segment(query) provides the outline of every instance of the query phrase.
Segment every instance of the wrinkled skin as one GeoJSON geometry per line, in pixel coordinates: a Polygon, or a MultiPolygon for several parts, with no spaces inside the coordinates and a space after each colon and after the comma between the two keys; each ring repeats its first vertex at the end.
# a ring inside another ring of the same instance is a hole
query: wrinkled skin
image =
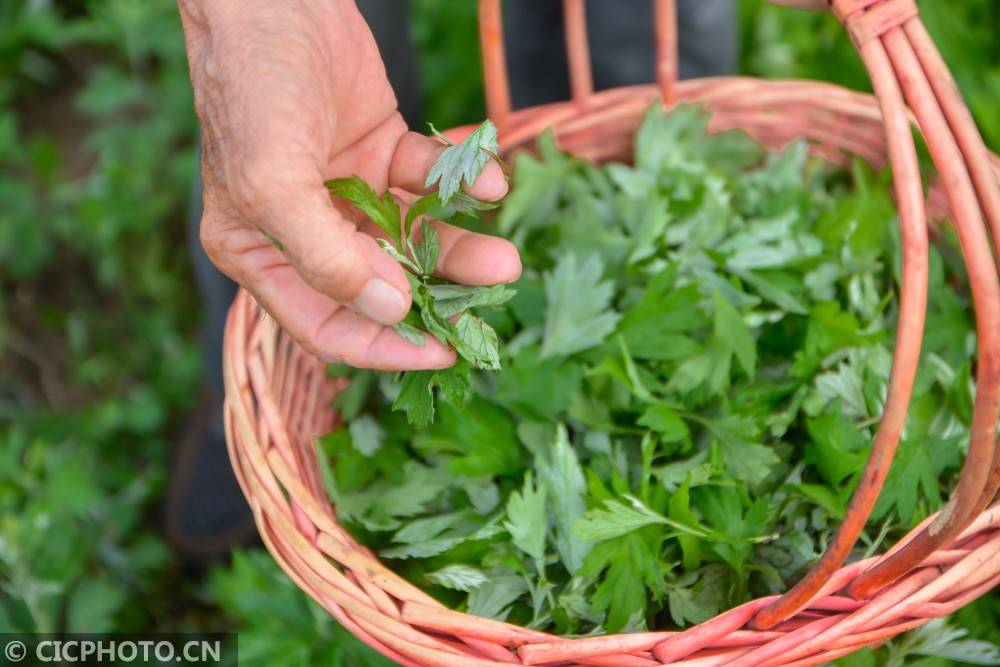
{"type": "MultiPolygon", "coordinates": [[[[327,179],[358,174],[380,193],[387,188],[420,194],[428,170],[443,149],[442,143],[406,129],[373,37],[353,3],[348,0],[179,0],[197,110],[203,129],[204,212],[200,237],[209,257],[221,270],[249,290],[272,316],[304,346],[325,360],[387,370],[447,367],[455,362],[455,353],[430,336],[422,348],[405,341],[388,326],[402,319],[411,306],[410,288],[401,266],[376,245],[377,227],[349,208],[332,201],[323,184],[327,179]]],[[[442,245],[438,274],[464,284],[490,284],[515,281],[522,269],[517,251],[509,242],[433,221],[442,245]]],[[[469,193],[492,201],[505,195],[507,184],[500,167],[491,161],[469,193]]]]}

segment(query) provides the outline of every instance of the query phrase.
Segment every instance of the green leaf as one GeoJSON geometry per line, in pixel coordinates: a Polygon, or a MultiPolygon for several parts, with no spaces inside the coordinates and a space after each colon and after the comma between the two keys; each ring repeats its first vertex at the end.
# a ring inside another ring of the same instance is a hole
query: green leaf
{"type": "Polygon", "coordinates": [[[842,519],[846,508],[841,500],[829,487],[819,484],[790,484],[785,487],[797,493],[823,509],[834,519],[842,519]]]}
{"type": "Polygon", "coordinates": [[[615,328],[620,316],[610,308],[615,286],[611,281],[602,281],[604,266],[600,258],[592,255],[579,264],[575,254],[569,253],[560,258],[554,270],[545,274],[544,281],[548,307],[541,353],[543,358],[555,356],[566,356],[599,345],[615,328]]]}
{"type": "Polygon", "coordinates": [[[944,619],[934,619],[925,625],[901,637],[890,644],[889,659],[886,663],[887,667],[900,667],[908,662],[905,657],[913,655],[930,656],[944,659],[951,662],[980,665],[1000,665],[1000,647],[989,642],[965,638],[970,634],[967,629],[952,626],[944,619]]]}
{"type": "MultiPolygon", "coordinates": [[[[420,239],[411,245],[411,251],[419,270],[422,275],[430,275],[435,271],[439,254],[441,248],[437,233],[433,226],[425,223],[421,227],[420,239]]],[[[441,316],[448,317],[446,314],[441,316]]]]}
{"type": "Polygon", "coordinates": [[[717,442],[724,464],[731,475],[737,480],[754,484],[761,482],[770,474],[772,468],[780,461],[772,448],[751,441],[760,435],[759,429],[753,421],[744,417],[731,415],[704,422],[706,426],[717,442]]]}
{"type": "Polygon", "coordinates": [[[428,286],[428,292],[434,299],[434,308],[440,317],[451,318],[475,307],[490,306],[498,306],[505,303],[516,295],[516,291],[505,285],[481,286],[474,286],[445,284],[428,286]]]}
{"type": "Polygon", "coordinates": [[[422,347],[425,345],[425,337],[422,330],[406,321],[402,321],[393,325],[393,329],[404,339],[413,344],[422,347]]]}
{"type": "Polygon", "coordinates": [[[522,452],[511,419],[503,410],[474,393],[464,406],[445,402],[439,405],[440,418],[435,421],[431,427],[413,435],[413,445],[416,451],[427,457],[448,454],[447,469],[453,474],[471,477],[519,474],[523,467],[522,452]]]}
{"type": "Polygon", "coordinates": [[[471,133],[458,145],[451,144],[437,159],[429,172],[425,182],[425,187],[430,188],[437,185],[441,204],[447,204],[462,189],[462,185],[471,186],[478,177],[490,159],[490,154],[498,153],[497,140],[497,129],[490,120],[486,120],[476,130],[471,133]]]}
{"type": "Polygon", "coordinates": [[[326,181],[325,185],[332,195],[350,201],[396,242],[397,247],[402,247],[400,214],[400,210],[393,197],[388,190],[381,199],[370,186],[357,175],[326,181]]]}
{"type": "Polygon", "coordinates": [[[495,397],[498,402],[520,415],[553,420],[568,407],[571,397],[579,388],[583,379],[580,364],[559,358],[541,359],[539,345],[530,345],[518,351],[498,376],[495,397]]]}
{"type": "MultiPolygon", "coordinates": [[[[669,517],[675,521],[696,530],[707,532],[702,526],[697,516],[691,508],[690,491],[693,476],[689,471],[685,480],[670,497],[668,508],[669,517]]],[[[679,535],[678,540],[682,550],[684,567],[690,571],[696,569],[702,562],[702,540],[695,535],[679,535]]]]}
{"type": "Polygon", "coordinates": [[[381,448],[385,438],[385,433],[379,425],[371,415],[364,414],[350,421],[348,427],[351,438],[352,446],[363,455],[370,458],[381,448]]]}
{"type": "Polygon", "coordinates": [[[536,563],[543,563],[545,554],[545,541],[548,519],[546,508],[547,489],[544,483],[536,485],[533,480],[532,474],[529,470],[525,476],[524,484],[521,491],[512,493],[506,506],[507,519],[504,523],[505,528],[511,536],[514,545],[534,559],[536,563]]]}
{"type": "Polygon", "coordinates": [[[672,409],[664,405],[650,405],[639,418],[637,423],[659,433],[662,440],[666,442],[674,442],[682,440],[689,436],[689,430],[683,419],[672,409]]]}
{"type": "Polygon", "coordinates": [[[449,535],[430,539],[425,541],[382,549],[379,553],[380,557],[403,560],[414,558],[420,559],[431,558],[445,553],[461,544],[467,539],[463,536],[449,535]]]}
{"type": "Polygon", "coordinates": [[[437,538],[444,532],[456,526],[466,518],[466,514],[462,512],[452,512],[454,513],[442,514],[413,520],[397,531],[392,538],[393,542],[405,544],[418,544],[437,538]]]}
{"type": "Polygon", "coordinates": [[[665,269],[652,279],[638,302],[625,312],[618,326],[618,331],[623,335],[630,350],[636,359],[678,360],[687,358],[697,353],[698,345],[686,334],[709,324],[708,320],[699,307],[702,298],[697,285],[675,286],[676,269],[665,269]]]}
{"type": "Polygon", "coordinates": [[[601,508],[591,510],[575,523],[574,531],[580,538],[593,542],[608,540],[618,537],[652,524],[670,524],[669,520],[645,506],[639,499],[632,496],[627,496],[622,500],[609,500],[604,502],[601,508]]]}
{"type": "Polygon", "coordinates": [[[449,368],[435,371],[431,381],[432,386],[438,387],[443,398],[454,405],[461,406],[466,402],[471,387],[470,380],[470,366],[462,360],[458,360],[455,365],[449,368]]]}
{"type": "Polygon", "coordinates": [[[610,633],[619,632],[636,614],[645,614],[647,603],[647,590],[655,596],[665,593],[661,567],[654,554],[641,537],[635,533],[630,533],[619,539],[600,543],[587,555],[581,574],[586,577],[596,578],[603,575],[591,599],[594,611],[608,613],[603,627],[610,633]]]}
{"type": "Polygon", "coordinates": [[[714,290],[713,294],[714,312],[714,332],[717,339],[724,342],[733,353],[748,376],[752,379],[755,373],[756,359],[756,345],[750,330],[739,313],[726,298],[722,296],[720,292],[714,290]]]}
{"type": "Polygon", "coordinates": [[[378,245],[398,262],[418,274],[421,274],[421,268],[415,263],[396,249],[396,247],[390,242],[388,240],[379,238],[377,241],[378,245]]]}
{"type": "Polygon", "coordinates": [[[814,466],[831,486],[838,487],[845,479],[858,472],[864,467],[868,457],[868,439],[838,410],[808,421],[808,429],[811,440],[806,445],[805,460],[814,466]]]}
{"type": "Polygon", "coordinates": [[[505,620],[509,611],[509,607],[529,589],[522,575],[509,573],[497,575],[491,573],[489,581],[475,589],[469,596],[467,609],[468,613],[477,616],[499,620],[505,620]]]}
{"type": "Polygon", "coordinates": [[[408,371],[403,373],[400,390],[392,406],[393,410],[400,410],[405,412],[408,422],[416,426],[425,426],[431,423],[434,417],[434,401],[431,387],[432,371],[408,371]]]}
{"type": "Polygon", "coordinates": [[[77,633],[101,633],[110,632],[115,628],[114,617],[121,609],[127,601],[127,594],[120,584],[105,576],[87,578],[79,582],[70,598],[66,616],[67,631],[77,633]]]}
{"type": "Polygon", "coordinates": [[[451,589],[466,592],[470,592],[479,588],[491,580],[482,570],[464,564],[452,564],[433,572],[427,573],[425,576],[431,583],[451,589]]]}
{"type": "Polygon", "coordinates": [[[421,197],[410,205],[405,218],[405,227],[404,232],[408,237],[412,231],[414,222],[422,216],[428,215],[434,208],[440,206],[440,200],[437,193],[431,193],[421,197]]]}
{"type": "Polygon", "coordinates": [[[499,346],[497,334],[485,321],[465,312],[454,326],[454,333],[451,339],[457,352],[473,366],[481,369],[498,371],[501,367],[499,353],[499,346]]]}
{"type": "Polygon", "coordinates": [[[961,436],[949,438],[930,438],[925,441],[917,442],[904,440],[900,444],[879,498],[871,514],[872,520],[879,520],[893,510],[904,524],[909,525],[913,523],[919,501],[924,500],[927,511],[937,509],[941,502],[942,491],[937,478],[950,462],[947,458],[931,456],[930,450],[949,450],[959,452],[961,436]]]}
{"type": "Polygon", "coordinates": [[[457,213],[474,216],[483,211],[496,209],[500,204],[499,202],[482,201],[475,198],[460,189],[451,199],[445,208],[440,211],[442,215],[442,219],[448,219],[455,213],[457,213]]]}
{"type": "Polygon", "coordinates": [[[571,575],[575,575],[582,566],[583,560],[591,546],[576,534],[572,527],[586,512],[586,482],[582,468],[564,425],[560,424],[556,430],[555,440],[550,449],[536,459],[536,467],[540,480],[549,491],[549,502],[555,523],[556,547],[562,562],[571,575]]]}
{"type": "Polygon", "coordinates": [[[667,585],[667,593],[671,616],[676,624],[681,627],[702,623],[723,611],[730,585],[728,572],[725,566],[709,565],[697,573],[693,573],[667,585]]]}
{"type": "MultiPolygon", "coordinates": [[[[420,317],[426,329],[440,341],[446,345],[454,343],[455,333],[455,327],[451,322],[439,315],[434,307],[432,298],[426,293],[426,289],[422,284],[415,294],[422,294],[423,302],[420,309],[420,317]]],[[[418,299],[415,297],[414,302],[418,299]]]]}

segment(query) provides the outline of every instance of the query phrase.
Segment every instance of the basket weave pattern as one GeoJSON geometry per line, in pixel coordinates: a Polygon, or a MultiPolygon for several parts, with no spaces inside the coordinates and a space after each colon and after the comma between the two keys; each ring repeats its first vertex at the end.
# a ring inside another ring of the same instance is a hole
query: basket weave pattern
{"type": "Polygon", "coordinates": [[[344,382],[326,377],[323,364],[303,350],[241,290],[229,314],[224,351],[227,441],[233,465],[266,546],[287,574],[352,633],[401,665],[470,667],[507,664],[648,667],[656,665],[815,665],[951,613],[1000,584],[1000,503],[988,508],[1000,486],[1000,452],[995,443],[1000,403],[1000,285],[989,243],[1000,245],[1000,159],[988,153],[944,63],[921,24],[913,0],[834,0],[832,8],[850,33],[873,79],[874,97],[817,82],[756,80],[737,76],[676,82],[676,30],[673,0],[657,0],[658,84],[592,92],[582,0],[565,0],[572,100],[511,112],[503,57],[499,0],[479,0],[489,114],[500,127],[503,152],[529,147],[544,128],[554,128],[561,148],[596,161],[630,158],[632,136],[644,110],[659,96],[667,103],[698,102],[712,114],[710,130],[740,128],[774,151],[797,139],[807,139],[813,152],[839,164],[856,155],[876,166],[891,161],[903,243],[899,327],[886,407],[862,480],[838,533],[813,571],[782,597],[756,599],[686,631],[567,639],[449,610],[394,573],[340,527],[320,479],[312,438],[338,425],[329,403],[344,382]],[[904,423],[919,358],[927,296],[928,220],[948,215],[958,234],[967,265],[978,330],[977,389],[968,454],[954,495],[941,512],[927,519],[885,555],[844,565],[885,481],[904,423]],[[941,178],[924,198],[911,132],[914,123],[922,131],[941,178]]]}

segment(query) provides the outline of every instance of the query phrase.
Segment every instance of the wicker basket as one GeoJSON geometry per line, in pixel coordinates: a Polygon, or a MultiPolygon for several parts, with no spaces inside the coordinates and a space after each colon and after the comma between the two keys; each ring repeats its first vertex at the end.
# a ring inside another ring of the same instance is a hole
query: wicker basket
{"type": "Polygon", "coordinates": [[[248,294],[240,292],[229,314],[224,350],[227,439],[232,463],[267,548],[289,576],[351,632],[382,653],[404,665],[472,667],[507,664],[642,667],[657,665],[811,665],[827,661],[953,612],[1000,583],[1000,504],[989,507],[1000,485],[1000,450],[996,446],[1000,385],[1000,287],[990,245],[991,237],[1000,255],[1000,160],[988,153],[948,71],[920,21],[913,0],[832,0],[832,9],[847,28],[871,76],[875,97],[818,82],[766,81],[738,77],[677,81],[674,0],[656,0],[658,84],[593,92],[587,48],[583,0],[564,0],[572,100],[511,112],[502,44],[500,0],[480,0],[480,19],[489,112],[500,128],[503,152],[530,146],[541,131],[552,126],[562,148],[597,161],[629,158],[634,131],[645,108],[660,95],[668,106],[679,101],[697,101],[712,113],[711,129],[741,128],[772,150],[804,137],[815,153],[840,164],[855,154],[877,166],[891,160],[903,242],[903,263],[898,334],[886,407],[862,480],[836,536],[816,567],[786,595],[752,601],[686,631],[567,639],[449,610],[387,568],[340,527],[320,480],[312,438],[337,425],[329,402],[343,384],[326,376],[323,367],[266,317],[248,294]],[[874,504],[893,459],[907,411],[920,352],[927,298],[928,220],[948,214],[957,231],[968,270],[978,333],[977,389],[968,455],[952,500],[885,555],[844,565],[874,504]],[[941,177],[925,200],[911,130],[914,121],[923,134],[941,177]]]}

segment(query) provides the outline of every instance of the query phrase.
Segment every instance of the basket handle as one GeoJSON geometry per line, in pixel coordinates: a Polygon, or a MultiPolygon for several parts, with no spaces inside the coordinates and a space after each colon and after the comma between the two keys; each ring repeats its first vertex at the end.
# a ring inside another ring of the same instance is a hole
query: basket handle
{"type": "MultiPolygon", "coordinates": [[[[501,0],[479,0],[479,24],[485,84],[487,113],[503,135],[511,110],[510,88],[504,47],[501,0]]],[[[585,0],[563,0],[565,38],[570,81],[572,103],[581,107],[586,106],[594,92],[585,13],[585,0]]],[[[676,0],[654,0],[654,20],[656,40],[656,81],[665,104],[670,105],[676,100],[675,85],[678,78],[678,64],[676,0]]]]}
{"type": "MultiPolygon", "coordinates": [[[[865,598],[905,575],[967,527],[1000,490],[1000,447],[996,442],[997,422],[1000,417],[1000,318],[1000,283],[990,245],[1000,257],[1000,190],[990,168],[987,149],[947,67],[920,20],[915,0],[829,0],[830,8],[845,27],[869,72],[883,112],[897,186],[919,184],[911,127],[903,106],[904,96],[925,139],[949,199],[952,220],[966,262],[975,309],[978,351],[977,381],[969,447],[956,489],[936,519],[857,577],[845,592],[854,598],[865,598]]],[[[890,467],[910,396],[898,400],[900,410],[890,410],[887,400],[879,437],[892,416],[891,437],[876,439],[864,475],[837,532],[820,561],[790,591],[757,614],[752,625],[765,630],[790,617],[821,592],[831,572],[844,562],[870,514],[890,467]]],[[[817,8],[815,0],[781,0],[780,4],[817,8]]],[[[926,250],[922,250],[921,287],[926,290],[926,250]]],[[[907,216],[900,206],[900,222],[914,218],[912,208],[907,216]]],[[[920,333],[909,340],[919,346],[924,322],[921,316],[920,333]]],[[[912,376],[907,383],[906,394],[912,390],[912,376]]],[[[897,363],[902,344],[897,340],[897,363]]]]}

